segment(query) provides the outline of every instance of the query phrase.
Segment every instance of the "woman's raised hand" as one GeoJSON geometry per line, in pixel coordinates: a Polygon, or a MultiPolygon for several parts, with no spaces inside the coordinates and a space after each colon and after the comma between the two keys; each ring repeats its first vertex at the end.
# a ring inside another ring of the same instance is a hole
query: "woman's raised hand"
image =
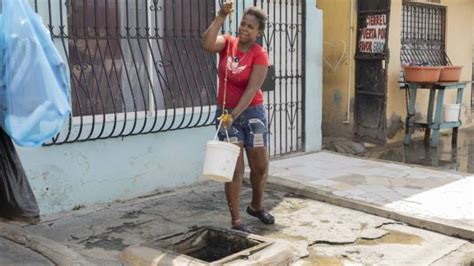
{"type": "Polygon", "coordinates": [[[233,11],[233,1],[231,0],[226,0],[225,4],[224,2],[219,12],[219,16],[220,16],[224,18],[228,15],[233,11]]]}

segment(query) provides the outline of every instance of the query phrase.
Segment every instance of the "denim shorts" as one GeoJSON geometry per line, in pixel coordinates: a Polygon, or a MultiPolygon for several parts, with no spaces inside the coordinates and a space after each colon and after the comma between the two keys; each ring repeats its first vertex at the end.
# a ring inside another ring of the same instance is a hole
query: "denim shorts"
{"type": "MultiPolygon", "coordinates": [[[[230,143],[243,143],[245,147],[249,148],[256,147],[266,147],[268,142],[267,117],[265,109],[263,105],[259,105],[255,106],[251,106],[242,112],[237,119],[233,121],[231,128],[227,129],[230,143]]],[[[222,141],[227,140],[225,129],[221,128],[218,133],[218,138],[222,141]]],[[[216,127],[218,127],[219,122],[217,119],[222,113],[222,109],[217,107],[216,114],[216,127]]],[[[232,113],[232,109],[228,109],[228,113],[232,113]]]]}

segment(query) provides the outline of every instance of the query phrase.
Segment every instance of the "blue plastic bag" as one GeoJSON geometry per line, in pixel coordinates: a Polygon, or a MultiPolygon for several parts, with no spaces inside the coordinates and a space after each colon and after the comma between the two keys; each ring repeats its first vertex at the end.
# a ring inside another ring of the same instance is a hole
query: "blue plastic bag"
{"type": "Polygon", "coordinates": [[[39,146],[59,133],[71,111],[69,71],[51,39],[49,31],[44,25],[40,16],[33,11],[27,0],[3,0],[3,14],[1,20],[0,53],[0,102],[2,126],[11,138],[20,146],[39,146]]]}

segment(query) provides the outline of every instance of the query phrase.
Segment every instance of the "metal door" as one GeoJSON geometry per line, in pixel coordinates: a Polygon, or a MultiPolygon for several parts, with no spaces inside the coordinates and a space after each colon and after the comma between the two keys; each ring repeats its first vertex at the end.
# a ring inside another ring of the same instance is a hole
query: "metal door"
{"type": "Polygon", "coordinates": [[[266,29],[261,44],[267,49],[273,69],[269,72],[273,77],[275,88],[265,92],[265,100],[269,124],[269,153],[272,157],[304,151],[304,100],[305,86],[304,82],[305,72],[305,48],[304,44],[305,28],[305,1],[301,0],[281,1],[254,0],[254,5],[259,7],[266,11],[269,17],[266,29]]]}
{"type": "Polygon", "coordinates": [[[361,140],[374,143],[385,143],[386,139],[386,111],[387,69],[389,57],[388,46],[388,37],[390,6],[390,0],[358,0],[358,25],[356,58],[356,82],[355,105],[355,134],[361,140]]]}

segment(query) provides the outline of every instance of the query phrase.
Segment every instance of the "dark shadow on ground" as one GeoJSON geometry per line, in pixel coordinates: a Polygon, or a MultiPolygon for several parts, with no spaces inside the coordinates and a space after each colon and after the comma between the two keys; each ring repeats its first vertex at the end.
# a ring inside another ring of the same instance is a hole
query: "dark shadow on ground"
{"type": "MultiPolygon", "coordinates": [[[[216,182],[203,182],[207,185],[188,188],[168,193],[154,195],[149,198],[145,197],[113,204],[120,206],[108,211],[108,207],[100,208],[96,211],[86,209],[71,213],[67,216],[57,220],[48,220],[48,216],[38,225],[25,226],[26,230],[31,230],[37,234],[43,234],[55,241],[80,246],[86,250],[101,249],[108,251],[120,251],[131,245],[138,245],[170,235],[187,231],[192,227],[211,226],[230,229],[231,225],[231,219],[225,198],[224,185],[216,182]]],[[[258,234],[266,228],[271,230],[275,225],[261,227],[262,223],[257,219],[248,215],[245,210],[251,199],[252,195],[251,189],[247,183],[242,189],[240,213],[242,222],[249,224],[254,231],[258,234]]],[[[284,198],[284,193],[275,191],[266,190],[264,203],[265,207],[271,212],[284,198]]]]}

